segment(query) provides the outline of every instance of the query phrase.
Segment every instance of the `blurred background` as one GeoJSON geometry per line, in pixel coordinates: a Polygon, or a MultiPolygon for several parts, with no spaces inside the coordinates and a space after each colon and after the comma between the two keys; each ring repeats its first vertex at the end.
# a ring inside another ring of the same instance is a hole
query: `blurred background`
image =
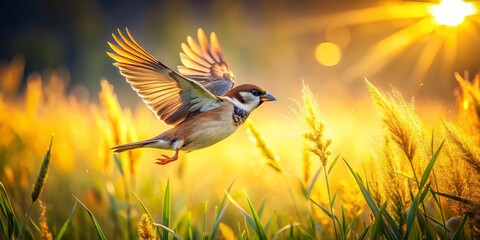
{"type": "Polygon", "coordinates": [[[126,86],[104,51],[109,50],[106,42],[112,40],[111,35],[118,28],[128,27],[141,44],[157,58],[173,67],[179,64],[180,43],[185,41],[187,35],[195,35],[198,27],[217,32],[228,60],[237,77],[238,82],[256,82],[276,91],[283,98],[293,97],[302,78],[316,90],[329,95],[342,94],[355,97],[363,86],[363,77],[413,93],[417,96],[452,99],[451,88],[455,85],[452,73],[456,71],[477,73],[480,49],[478,32],[479,18],[471,15],[468,22],[458,27],[441,26],[432,19],[428,7],[431,1],[376,1],[372,0],[356,1],[275,1],[240,1],[236,2],[212,1],[94,1],[68,2],[53,0],[40,1],[32,0],[27,3],[16,1],[1,1],[1,21],[0,58],[6,62],[18,55],[26,60],[26,73],[64,67],[69,70],[71,77],[71,87],[80,84],[95,92],[100,89],[98,81],[102,76],[111,79],[114,85],[122,89],[126,86]],[[317,49],[318,45],[327,42],[335,45],[323,45],[317,49]],[[284,88],[289,83],[294,88],[284,88]]]}
{"type": "MultiPolygon", "coordinates": [[[[476,75],[480,66],[480,16],[472,6],[480,7],[477,1],[474,5],[437,8],[437,1],[377,1],[373,0],[281,1],[184,1],[121,1],[99,0],[71,1],[50,0],[8,1],[0,2],[0,61],[3,69],[20,65],[18,88],[10,99],[5,91],[2,96],[8,100],[2,111],[11,111],[12,134],[5,136],[2,149],[6,152],[2,164],[28,172],[27,178],[34,179],[39,162],[31,166],[20,161],[25,158],[40,159],[46,148],[52,132],[56,134],[54,146],[57,150],[59,165],[53,167],[52,179],[62,180],[62,186],[74,187],[65,196],[72,201],[72,193],[106,203],[102,169],[104,157],[109,154],[108,133],[104,133],[98,119],[113,110],[100,101],[101,79],[106,79],[114,88],[128,126],[136,131],[129,140],[149,138],[168,128],[153,116],[118,72],[105,52],[110,50],[106,42],[113,40],[110,34],[127,27],[139,43],[156,58],[174,69],[180,64],[180,45],[190,35],[196,38],[196,31],[200,26],[207,32],[216,31],[226,58],[235,75],[237,84],[254,82],[273,94],[278,101],[262,105],[251,117],[259,130],[278,156],[285,172],[290,176],[298,176],[301,169],[303,124],[298,103],[301,99],[302,82],[309,86],[317,100],[327,136],[332,139],[332,152],[352,161],[358,166],[369,157],[370,145],[378,141],[380,120],[376,114],[365,84],[365,78],[381,89],[388,91],[393,87],[399,90],[407,100],[415,98],[417,111],[428,128],[441,121],[457,118],[457,85],[453,73],[476,75]],[[28,116],[30,104],[43,110],[28,116]],[[78,181],[69,185],[73,175],[78,181]],[[465,10],[466,18],[456,10],[465,10]],[[34,98],[36,91],[43,97],[34,98]],[[41,86],[34,85],[41,78],[41,86]],[[35,149],[26,154],[31,146],[35,149]]],[[[178,176],[176,201],[189,207],[197,207],[209,199],[217,203],[230,182],[237,176],[238,190],[249,189],[253,199],[262,199],[268,190],[270,199],[280,199],[287,194],[287,188],[277,183],[296,185],[277,175],[262,161],[255,144],[250,141],[244,127],[231,137],[211,148],[183,155],[181,161],[163,167],[153,166],[154,159],[165,152],[157,150],[139,150],[137,189],[148,205],[153,206],[161,190],[150,188],[174,175],[178,176]]],[[[292,209],[291,202],[270,200],[273,209],[292,209]]],[[[71,206],[62,206],[63,212],[68,213],[71,206]]],[[[340,186],[342,179],[337,179],[334,186],[340,186]]],[[[345,172],[337,171],[338,176],[344,176],[345,172]]],[[[106,82],[102,89],[109,91],[106,82]]],[[[8,172],[0,177],[8,179],[8,172]]]]}

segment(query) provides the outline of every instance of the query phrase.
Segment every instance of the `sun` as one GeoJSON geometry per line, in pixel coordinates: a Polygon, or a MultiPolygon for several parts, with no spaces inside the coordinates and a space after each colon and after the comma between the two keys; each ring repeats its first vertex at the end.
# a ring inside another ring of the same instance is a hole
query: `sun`
{"type": "Polygon", "coordinates": [[[454,26],[461,24],[464,20],[466,16],[472,15],[476,13],[477,11],[476,7],[472,3],[468,3],[461,0],[443,0],[437,5],[433,6],[429,9],[436,22],[441,25],[454,26]]]}

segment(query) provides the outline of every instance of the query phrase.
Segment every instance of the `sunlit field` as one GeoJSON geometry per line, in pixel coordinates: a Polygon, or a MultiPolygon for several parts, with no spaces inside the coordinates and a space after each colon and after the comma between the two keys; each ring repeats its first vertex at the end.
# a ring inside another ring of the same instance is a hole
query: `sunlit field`
{"type": "MultiPolygon", "coordinates": [[[[156,136],[170,127],[158,120],[119,74],[86,81],[95,85],[71,84],[71,71],[65,68],[47,69],[40,73],[24,71],[28,59],[19,55],[0,64],[0,239],[480,239],[480,74],[471,49],[478,50],[479,30],[479,3],[456,0],[445,0],[441,3],[401,2],[380,4],[280,22],[271,32],[271,37],[260,36],[257,42],[235,44],[235,33],[222,40],[222,28],[208,27],[219,35],[223,50],[236,75],[236,83],[257,83],[276,96],[278,101],[261,105],[232,136],[210,147],[192,152],[180,152],[179,160],[163,166],[154,164],[161,154],[172,155],[173,151],[146,148],[114,154],[111,147],[156,136]],[[308,40],[298,37],[314,33],[322,33],[321,37],[308,40]],[[274,42],[284,36],[291,43],[274,42]],[[362,41],[358,40],[365,35],[372,37],[362,41]],[[246,51],[256,52],[251,57],[246,51]]],[[[181,40],[166,37],[161,48],[149,41],[148,30],[138,30],[139,39],[150,51],[174,68],[172,52],[179,51],[181,40]]],[[[189,28],[178,26],[179,36],[191,34],[196,27],[189,28]]],[[[107,59],[107,35],[101,57],[107,59]]],[[[246,27],[238,23],[238,33],[246,27]]],[[[109,66],[104,72],[111,72],[115,69],[109,66]]]]}

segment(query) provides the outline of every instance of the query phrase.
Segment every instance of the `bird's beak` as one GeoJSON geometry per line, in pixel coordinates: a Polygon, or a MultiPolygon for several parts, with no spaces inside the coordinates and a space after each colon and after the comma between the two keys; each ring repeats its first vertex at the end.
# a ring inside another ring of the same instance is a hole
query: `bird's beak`
{"type": "Polygon", "coordinates": [[[263,102],[270,101],[274,101],[277,99],[274,96],[268,93],[266,93],[260,96],[260,100],[263,102]]]}

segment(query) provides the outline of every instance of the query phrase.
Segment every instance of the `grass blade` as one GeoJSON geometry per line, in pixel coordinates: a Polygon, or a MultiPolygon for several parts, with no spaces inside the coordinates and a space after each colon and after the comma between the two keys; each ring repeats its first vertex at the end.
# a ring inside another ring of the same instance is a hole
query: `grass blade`
{"type": "Polygon", "coordinates": [[[335,192],[332,198],[331,202],[331,206],[333,207],[337,196],[338,190],[336,191],[335,192]]]}
{"type": "MultiPolygon", "coordinates": [[[[373,212],[375,216],[379,216],[379,209],[360,177],[351,167],[345,159],[343,159],[354,178],[361,191],[363,196],[372,212],[373,212]]],[[[385,211],[381,214],[384,216],[388,223],[389,227],[385,228],[388,233],[393,236],[397,239],[401,239],[402,237],[398,227],[397,227],[395,222],[388,212],[386,211],[385,211]]]]}
{"type": "Polygon", "coordinates": [[[161,239],[164,240],[168,240],[168,229],[170,224],[171,210],[171,199],[170,186],[170,182],[168,178],[164,196],[163,206],[162,217],[162,226],[167,227],[165,228],[161,227],[164,229],[161,239]]]}
{"type": "Polygon", "coordinates": [[[105,237],[104,233],[95,217],[91,211],[75,196],[74,197],[83,207],[87,212],[92,222],[93,223],[98,236],[101,240],[106,240],[106,235],[105,237]]]}
{"type": "Polygon", "coordinates": [[[380,239],[384,232],[384,226],[385,228],[384,221],[382,215],[385,210],[385,205],[384,205],[375,216],[375,220],[373,226],[370,236],[370,239],[380,239]]]}
{"type": "Polygon", "coordinates": [[[299,228],[301,232],[307,239],[311,240],[315,240],[315,237],[313,236],[305,230],[300,226],[297,228],[299,228]]]}
{"type": "Polygon", "coordinates": [[[412,227],[415,219],[417,215],[417,211],[419,210],[419,206],[422,201],[423,200],[430,189],[430,182],[421,192],[419,191],[415,197],[411,205],[407,214],[406,231],[404,236],[403,239],[408,239],[412,227]]]}
{"type": "Polygon", "coordinates": [[[20,231],[20,226],[18,220],[11,204],[11,202],[4,186],[0,181],[0,200],[1,198],[0,205],[3,216],[4,216],[7,222],[7,231],[6,235],[10,239],[15,238],[15,240],[18,236],[20,231]]]}
{"type": "Polygon", "coordinates": [[[313,200],[314,199],[309,198],[310,200],[311,201],[323,211],[329,218],[333,219],[333,217],[331,213],[326,209],[322,206],[313,200]]]}
{"type": "Polygon", "coordinates": [[[227,193],[225,193],[232,204],[239,209],[242,214],[244,215],[245,219],[249,225],[253,228],[255,228],[255,226],[254,222],[252,218],[237,202],[226,192],[227,193]]]}
{"type": "Polygon", "coordinates": [[[445,141],[446,140],[442,141],[442,142],[429,162],[429,163],[425,169],[420,182],[419,189],[423,189],[423,188],[429,177],[435,163],[442,148],[445,141]]]}
{"type": "Polygon", "coordinates": [[[257,212],[260,218],[262,217],[266,202],[266,199],[264,199],[261,204],[257,212]]]}
{"type": "Polygon", "coordinates": [[[166,226],[163,225],[158,223],[153,223],[154,225],[159,227],[163,229],[165,235],[162,235],[162,240],[165,236],[166,239],[168,239],[168,234],[170,234],[176,238],[176,239],[181,240],[183,239],[171,229],[166,226]]]}
{"type": "MultiPolygon", "coordinates": [[[[145,204],[143,202],[135,192],[132,192],[133,194],[140,204],[144,211],[148,216],[151,220],[152,221],[154,221],[153,217],[150,212],[147,208],[145,204]]],[[[156,228],[157,236],[160,236],[161,235],[159,229],[160,228],[156,228]]]]}
{"type": "Polygon", "coordinates": [[[293,224],[289,224],[281,228],[276,232],[272,238],[272,240],[274,239],[278,239],[280,234],[285,231],[290,229],[296,226],[300,226],[300,223],[291,223],[293,224]]]}
{"type": "Polygon", "coordinates": [[[41,231],[38,225],[29,217],[28,219],[30,223],[33,227],[36,232],[40,235],[41,235],[41,231]]]}
{"type": "Polygon", "coordinates": [[[252,213],[253,219],[255,224],[255,228],[257,235],[258,236],[260,240],[265,240],[267,239],[266,234],[263,227],[260,219],[257,212],[253,206],[245,191],[245,195],[249,206],[252,213]]]}
{"type": "Polygon", "coordinates": [[[228,225],[221,223],[219,225],[219,229],[223,239],[228,240],[235,240],[236,238],[234,232],[228,225]]]}
{"type": "Polygon", "coordinates": [[[465,216],[464,216],[461,222],[457,228],[454,235],[452,239],[453,240],[461,239],[461,233],[463,232],[464,226],[465,223],[468,217],[467,215],[465,216]]]}
{"type": "Polygon", "coordinates": [[[306,190],[306,197],[308,198],[310,195],[316,182],[318,177],[319,177],[320,174],[322,169],[323,169],[323,165],[322,165],[315,174],[311,181],[306,190]]]}
{"type": "Polygon", "coordinates": [[[340,155],[337,155],[330,165],[329,170],[328,168],[328,173],[327,175],[331,174],[330,173],[333,169],[333,168],[337,162],[340,157],[340,155]]]}
{"type": "Polygon", "coordinates": [[[370,228],[370,226],[367,226],[360,236],[359,236],[358,240],[362,240],[365,239],[366,236],[370,228]]]}
{"type": "Polygon", "coordinates": [[[464,198],[449,194],[435,191],[432,191],[436,194],[447,198],[453,200],[467,204],[471,204],[472,202],[469,200],[464,198]]]}
{"type": "MultiPolygon", "coordinates": [[[[213,240],[219,228],[220,222],[228,205],[227,198],[228,198],[226,194],[225,194],[222,200],[220,205],[220,209],[218,213],[215,217],[215,220],[213,228],[211,233],[209,237],[210,240],[213,240]]],[[[234,184],[236,180],[236,177],[235,177],[230,184],[227,189],[226,192],[229,193],[234,184]]]]}
{"type": "Polygon", "coordinates": [[[69,215],[64,223],[61,228],[59,232],[56,234],[55,239],[56,240],[60,240],[65,232],[70,222],[71,218],[72,217],[74,213],[78,202],[76,201],[69,215]]]}
{"type": "Polygon", "coordinates": [[[120,159],[117,154],[113,154],[114,161],[118,169],[122,176],[124,176],[124,170],[120,159]]]}

